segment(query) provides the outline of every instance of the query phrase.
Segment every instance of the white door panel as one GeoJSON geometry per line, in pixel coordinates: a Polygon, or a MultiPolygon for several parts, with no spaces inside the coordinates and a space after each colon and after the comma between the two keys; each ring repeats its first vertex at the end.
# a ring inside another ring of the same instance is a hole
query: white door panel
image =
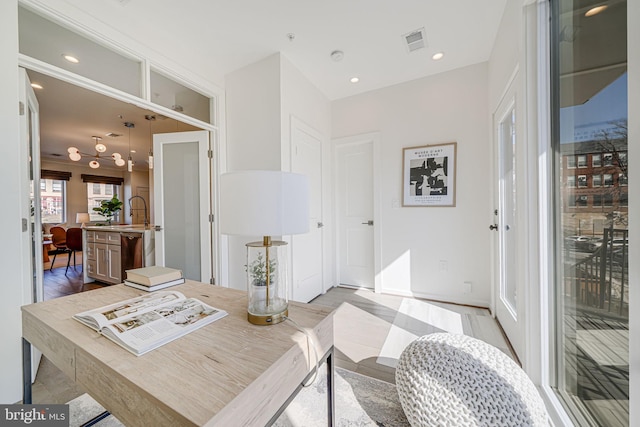
{"type": "MultiPolygon", "coordinates": [[[[516,95],[513,82],[494,114],[495,172],[495,186],[494,191],[496,203],[493,226],[495,242],[494,291],[495,314],[517,354],[524,355],[522,303],[518,300],[523,293],[522,284],[518,279],[518,238],[519,228],[517,210],[520,173],[518,169],[518,161],[519,131],[517,127],[516,95]]],[[[517,81],[517,75],[513,81],[517,81]]]]}
{"type": "Polygon", "coordinates": [[[337,196],[338,240],[339,283],[352,286],[374,288],[374,272],[373,173],[373,144],[370,140],[365,142],[336,147],[337,170],[336,181],[337,196]]]}
{"type": "Polygon", "coordinates": [[[291,134],[292,152],[292,172],[306,175],[309,180],[309,202],[310,222],[309,233],[292,236],[292,264],[293,280],[292,299],[296,301],[307,302],[324,292],[323,285],[323,266],[322,171],[322,137],[314,130],[298,120],[292,119],[291,134]]]}
{"type": "Polygon", "coordinates": [[[211,256],[212,250],[212,228],[209,220],[211,191],[210,186],[209,133],[205,131],[192,131],[154,135],[154,154],[156,158],[154,164],[154,202],[155,222],[161,229],[155,233],[156,264],[181,269],[187,278],[208,283],[212,276],[211,256]]]}

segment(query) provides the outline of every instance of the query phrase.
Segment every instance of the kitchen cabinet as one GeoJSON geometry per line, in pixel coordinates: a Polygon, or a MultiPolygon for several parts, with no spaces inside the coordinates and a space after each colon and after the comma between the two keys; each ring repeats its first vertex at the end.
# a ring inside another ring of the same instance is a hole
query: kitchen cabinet
{"type": "Polygon", "coordinates": [[[133,226],[115,226],[105,227],[91,226],[84,229],[84,283],[95,281],[111,284],[121,284],[125,276],[125,269],[129,269],[153,265],[155,260],[154,243],[154,230],[146,228],[140,228],[133,226]]]}
{"type": "Polygon", "coordinates": [[[86,231],[87,276],[102,282],[115,284],[122,282],[121,263],[120,233],[115,232],[93,231],[86,231]]]}

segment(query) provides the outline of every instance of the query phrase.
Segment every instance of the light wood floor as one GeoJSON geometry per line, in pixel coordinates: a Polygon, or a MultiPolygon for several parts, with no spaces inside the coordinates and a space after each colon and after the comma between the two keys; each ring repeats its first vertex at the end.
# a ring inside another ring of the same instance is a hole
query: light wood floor
{"type": "MultiPolygon", "coordinates": [[[[376,294],[367,290],[357,290],[345,288],[334,288],[311,302],[336,308],[335,319],[335,353],[337,366],[391,383],[395,383],[394,357],[398,356],[402,349],[394,347],[399,343],[410,338],[450,329],[476,337],[497,347],[507,354],[513,356],[498,325],[486,309],[425,301],[389,295],[376,294]],[[424,313],[428,313],[428,319],[424,319],[424,313]]],[[[33,389],[33,403],[65,403],[83,393],[82,389],[77,386],[47,360],[43,358],[33,389]]],[[[82,291],[88,290],[87,286],[94,286],[86,284],[82,291]]]]}
{"type": "Polygon", "coordinates": [[[336,365],[340,367],[395,384],[395,363],[402,350],[409,342],[418,337],[436,332],[462,333],[490,343],[517,361],[498,324],[487,309],[421,300],[392,295],[378,294],[368,290],[360,290],[338,287],[315,299],[311,302],[336,308],[334,323],[336,358],[336,365]]]}

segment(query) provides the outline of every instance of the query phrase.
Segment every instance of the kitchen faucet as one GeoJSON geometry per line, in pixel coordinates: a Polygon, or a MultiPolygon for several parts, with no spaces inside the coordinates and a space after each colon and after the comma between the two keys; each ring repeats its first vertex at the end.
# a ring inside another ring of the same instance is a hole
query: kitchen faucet
{"type": "Polygon", "coordinates": [[[146,201],[143,197],[136,195],[129,198],[130,217],[131,216],[133,216],[132,201],[133,199],[138,198],[142,200],[144,207],[144,228],[146,229],[149,224],[149,222],[147,218],[147,206],[146,201]]]}

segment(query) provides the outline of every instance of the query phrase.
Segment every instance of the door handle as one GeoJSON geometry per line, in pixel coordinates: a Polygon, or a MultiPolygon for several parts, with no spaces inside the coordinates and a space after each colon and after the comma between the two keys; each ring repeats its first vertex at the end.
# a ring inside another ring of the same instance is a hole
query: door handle
{"type": "Polygon", "coordinates": [[[317,228],[322,228],[324,225],[322,222],[317,222],[317,228]]]}
{"type": "Polygon", "coordinates": [[[493,224],[489,226],[489,229],[493,231],[497,231],[498,227],[498,225],[497,224],[493,224]]]}
{"type": "Polygon", "coordinates": [[[153,231],[162,231],[162,226],[159,225],[155,225],[153,229],[155,230],[153,231]]]}
{"type": "Polygon", "coordinates": [[[363,225],[367,225],[372,226],[374,225],[374,221],[373,220],[369,220],[366,222],[362,222],[363,225]]]}

